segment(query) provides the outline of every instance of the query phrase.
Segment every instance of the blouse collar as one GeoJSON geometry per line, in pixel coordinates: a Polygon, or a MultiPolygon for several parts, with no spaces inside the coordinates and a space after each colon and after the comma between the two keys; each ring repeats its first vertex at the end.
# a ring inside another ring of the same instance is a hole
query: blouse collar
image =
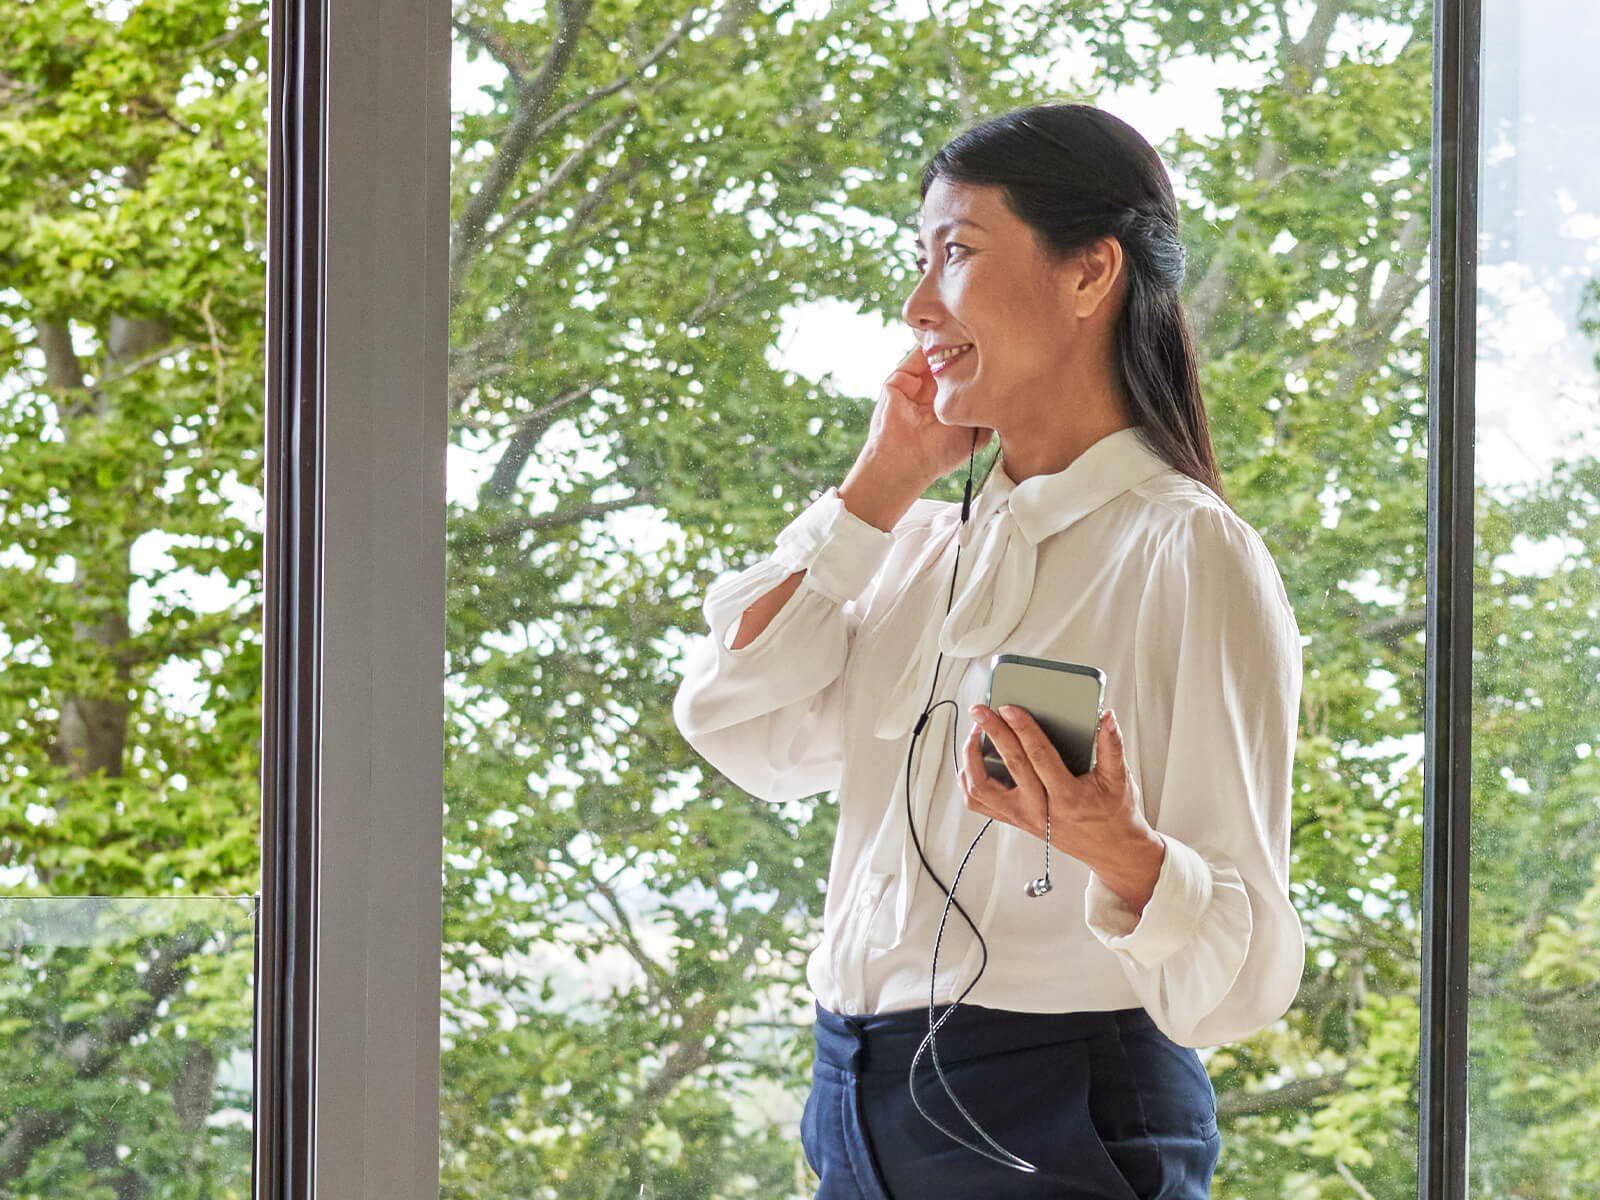
{"type": "Polygon", "coordinates": [[[996,510],[1008,508],[1025,538],[1034,545],[1068,528],[1126,492],[1173,468],[1149,447],[1139,427],[1128,427],[1099,439],[1062,471],[1032,476],[1016,484],[1005,472],[1002,458],[986,483],[976,513],[980,520],[996,510]]]}

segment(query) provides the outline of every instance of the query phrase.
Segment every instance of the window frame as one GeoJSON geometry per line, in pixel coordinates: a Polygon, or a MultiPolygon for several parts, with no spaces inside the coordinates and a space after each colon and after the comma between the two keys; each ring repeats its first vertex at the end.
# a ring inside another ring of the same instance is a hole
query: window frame
{"type": "Polygon", "coordinates": [[[447,0],[276,0],[271,12],[264,700],[262,767],[262,900],[258,939],[254,1195],[265,1200],[425,1200],[438,1194],[438,1136],[445,568],[444,549],[448,271],[450,6],[447,0]]]}
{"type": "Polygon", "coordinates": [[[1467,1089],[1473,610],[1478,197],[1479,191],[1481,0],[1436,0],[1430,274],[1430,337],[1424,711],[1424,818],[1418,1182],[1418,1200],[1460,1200],[1467,1195],[1468,1094],[1467,1089]]]}
{"type": "MultiPolygon", "coordinates": [[[[445,581],[444,485],[448,293],[450,5],[447,0],[275,0],[271,13],[264,712],[262,759],[262,889],[257,956],[255,1196],[264,1200],[429,1200],[437,1196],[445,581]]],[[[1418,1200],[1465,1198],[1475,344],[1481,0],[1435,0],[1424,747],[1425,767],[1418,1200]]]]}

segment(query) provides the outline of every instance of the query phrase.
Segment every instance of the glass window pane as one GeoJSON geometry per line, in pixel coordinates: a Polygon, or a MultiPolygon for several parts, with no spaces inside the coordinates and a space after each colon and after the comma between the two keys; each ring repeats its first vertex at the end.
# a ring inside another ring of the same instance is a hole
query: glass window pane
{"type": "Polygon", "coordinates": [[[1600,1106],[1600,1062],[1596,998],[1600,993],[1600,727],[1600,648],[1595,563],[1600,516],[1600,168],[1586,149],[1600,143],[1600,80],[1574,66],[1573,48],[1600,40],[1600,10],[1578,0],[1533,4],[1491,0],[1484,5],[1482,212],[1478,276],[1477,473],[1470,1030],[1470,1176],[1473,1196],[1587,1197],[1600,1185],[1594,1121],[1600,1106]]]}
{"type": "Polygon", "coordinates": [[[0,899],[0,1023],[6,1046],[0,1078],[0,1183],[9,1197],[148,1197],[172,1200],[207,1197],[243,1200],[251,1194],[252,1008],[255,900],[197,897],[125,899],[44,897],[0,899]]]}
{"type": "Polygon", "coordinates": [[[0,28],[0,883],[7,923],[3,1016],[8,1074],[0,1096],[0,1192],[22,1196],[246,1196],[248,1188],[250,898],[257,892],[260,718],[262,367],[266,56],[264,0],[33,0],[8,6],[0,28]],[[51,930],[97,930],[60,941],[51,930]],[[59,897],[112,897],[88,906],[59,897]],[[220,898],[185,908],[176,897],[220,898]]]}
{"type": "Polygon", "coordinates": [[[910,240],[923,162],[968,119],[1049,98],[1095,98],[1163,149],[1187,209],[1188,304],[1230,500],[1264,535],[1284,575],[1305,639],[1306,683],[1296,780],[1294,892],[1310,941],[1303,989],[1287,1017],[1248,1042],[1207,1052],[1225,1137],[1215,1192],[1234,1198],[1412,1196],[1415,1173],[1428,212],[1432,4],[1406,0],[1231,5],[1203,2],[1147,22],[1122,1],[907,6],[875,0],[794,6],[756,1],[696,8],[599,0],[569,29],[577,9],[495,0],[457,2],[454,119],[443,1177],[445,1196],[808,1196],[813,1185],[796,1137],[812,1053],[804,958],[817,935],[835,811],[827,799],[775,806],[751,798],[685,747],[670,720],[677,665],[710,579],[763,554],[788,519],[846,470],[865,431],[873,395],[909,342],[897,312],[912,282],[910,240]]]}

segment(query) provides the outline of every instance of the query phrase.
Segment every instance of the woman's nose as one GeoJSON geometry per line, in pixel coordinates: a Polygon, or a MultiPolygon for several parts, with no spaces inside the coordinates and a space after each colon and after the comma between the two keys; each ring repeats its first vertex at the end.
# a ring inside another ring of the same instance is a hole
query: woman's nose
{"type": "Polygon", "coordinates": [[[928,329],[935,323],[939,310],[936,291],[932,285],[933,273],[931,269],[921,274],[902,306],[902,319],[915,330],[928,329]]]}

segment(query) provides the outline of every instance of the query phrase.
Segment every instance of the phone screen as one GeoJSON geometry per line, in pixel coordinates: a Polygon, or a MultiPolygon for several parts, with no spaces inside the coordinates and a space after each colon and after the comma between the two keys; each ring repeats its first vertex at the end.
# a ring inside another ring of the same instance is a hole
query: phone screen
{"type": "MultiPolygon", "coordinates": [[[[988,706],[996,710],[1005,705],[1016,705],[1029,713],[1049,738],[1074,776],[1086,774],[1094,767],[1095,737],[1103,703],[1105,676],[1097,667],[1012,655],[998,655],[991,669],[988,706]]],[[[981,744],[986,769],[992,777],[1011,787],[1012,777],[986,735],[981,744]]]]}

